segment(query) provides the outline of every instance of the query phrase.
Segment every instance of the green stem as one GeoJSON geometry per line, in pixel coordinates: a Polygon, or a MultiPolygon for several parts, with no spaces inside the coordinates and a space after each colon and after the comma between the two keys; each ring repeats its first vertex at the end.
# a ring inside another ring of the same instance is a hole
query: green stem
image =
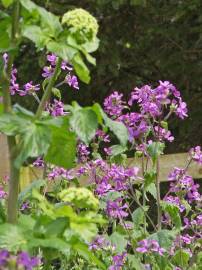
{"type": "MultiPolygon", "coordinates": [[[[10,136],[12,137],[8,137],[8,143],[10,163],[10,173],[9,188],[8,203],[7,216],[8,222],[12,223],[16,223],[17,219],[18,212],[18,208],[17,204],[19,188],[19,169],[15,168],[14,163],[14,161],[17,155],[16,150],[16,144],[15,137],[10,136]]],[[[6,69],[4,72],[3,77],[3,85],[2,89],[3,91],[3,95],[4,113],[8,113],[12,111],[12,106],[10,92],[10,82],[14,57],[13,53],[10,53],[8,57],[8,61],[6,69]]],[[[18,37],[19,21],[19,15],[20,5],[19,0],[14,1],[13,10],[12,22],[11,37],[11,46],[15,48],[17,41],[18,37]]]]}
{"type": "Polygon", "coordinates": [[[54,72],[52,76],[49,80],[49,82],[46,88],[40,103],[37,110],[35,117],[37,119],[39,119],[41,116],[43,111],[44,111],[46,104],[48,101],[51,95],[51,92],[57,78],[58,74],[59,71],[61,66],[62,61],[63,60],[59,58],[57,61],[57,63],[54,72]]]}
{"type": "Polygon", "coordinates": [[[161,195],[160,188],[159,172],[159,159],[157,156],[156,167],[156,183],[157,199],[157,229],[160,230],[161,230],[161,225],[162,215],[161,204],[161,200],[160,193],[161,195]]]}

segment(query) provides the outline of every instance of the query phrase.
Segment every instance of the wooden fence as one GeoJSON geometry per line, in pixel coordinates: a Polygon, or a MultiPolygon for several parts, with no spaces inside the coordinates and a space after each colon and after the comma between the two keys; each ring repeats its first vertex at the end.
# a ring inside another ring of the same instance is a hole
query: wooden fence
{"type": "MultiPolygon", "coordinates": [[[[178,153],[176,154],[162,155],[160,158],[160,168],[161,168],[159,177],[162,182],[168,181],[167,180],[167,179],[169,172],[173,169],[171,168],[176,167],[183,168],[184,167],[187,161],[188,154],[186,153],[178,153]]],[[[9,175],[9,158],[7,142],[6,138],[4,135],[0,135],[0,178],[5,177],[3,176],[9,175]]],[[[24,167],[21,171],[21,188],[26,186],[28,184],[34,179],[42,177],[42,171],[38,169],[34,168],[24,167]]],[[[188,170],[188,173],[195,179],[202,179],[202,166],[198,165],[197,163],[193,162],[190,166],[188,170]]],[[[141,160],[139,159],[134,159],[128,158],[127,162],[130,167],[135,166],[141,168],[141,160]]],[[[151,166],[151,164],[147,165],[151,166]]]]}

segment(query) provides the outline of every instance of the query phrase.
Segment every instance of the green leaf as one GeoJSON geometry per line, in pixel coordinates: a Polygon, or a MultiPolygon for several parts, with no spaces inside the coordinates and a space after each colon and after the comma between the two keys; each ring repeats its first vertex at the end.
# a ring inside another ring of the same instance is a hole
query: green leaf
{"type": "Polygon", "coordinates": [[[87,42],[83,44],[82,45],[83,48],[89,53],[91,53],[97,50],[99,46],[99,42],[100,42],[98,38],[96,36],[91,42],[87,42]]]}
{"type": "Polygon", "coordinates": [[[55,165],[65,168],[71,168],[74,166],[76,153],[76,137],[74,132],[69,131],[67,127],[65,129],[64,127],[60,128],[56,127],[52,128],[52,134],[49,148],[47,153],[45,156],[45,161],[49,162],[55,165]]]}
{"type": "Polygon", "coordinates": [[[164,229],[149,236],[148,239],[152,239],[158,241],[159,245],[164,248],[168,250],[172,245],[172,244],[177,232],[175,231],[168,230],[164,229]]]}
{"type": "Polygon", "coordinates": [[[172,262],[178,266],[182,267],[182,269],[186,269],[188,266],[189,261],[190,257],[190,253],[185,250],[181,249],[179,249],[179,251],[178,249],[172,258],[172,262]]]}
{"type": "Polygon", "coordinates": [[[66,256],[69,255],[70,251],[70,245],[66,242],[60,238],[58,237],[51,237],[49,238],[42,239],[40,238],[31,238],[28,243],[28,247],[31,248],[37,248],[41,247],[42,248],[46,248],[51,249],[49,248],[55,249],[61,252],[62,254],[66,256]]]}
{"type": "Polygon", "coordinates": [[[155,199],[157,199],[157,194],[156,185],[153,183],[150,184],[146,187],[145,192],[147,192],[151,194],[154,198],[155,199]]]}
{"type": "Polygon", "coordinates": [[[115,121],[111,119],[105,114],[100,105],[96,103],[93,107],[98,117],[102,117],[104,121],[106,126],[114,133],[119,140],[122,145],[124,146],[127,144],[129,136],[128,135],[128,131],[125,125],[121,122],[115,121]]]}
{"type": "Polygon", "coordinates": [[[88,246],[86,244],[82,243],[78,243],[73,246],[74,250],[76,250],[78,253],[80,255],[86,259],[88,261],[90,261],[95,264],[99,267],[99,269],[105,270],[107,269],[105,265],[104,265],[102,261],[101,261],[90,251],[88,246]]]}
{"type": "Polygon", "coordinates": [[[127,149],[125,146],[121,145],[114,145],[110,147],[112,155],[115,156],[119,155],[125,152],[127,149]]]}
{"type": "Polygon", "coordinates": [[[179,229],[180,229],[182,224],[181,223],[181,218],[178,206],[175,205],[171,203],[165,201],[161,201],[161,205],[163,210],[164,211],[168,213],[172,221],[175,225],[176,228],[179,229]]]}
{"type": "Polygon", "coordinates": [[[30,121],[26,121],[26,120],[16,115],[9,113],[5,113],[0,116],[0,132],[1,132],[9,136],[12,136],[20,133],[20,131],[24,130],[26,126],[30,124],[30,121]]]}
{"type": "Polygon", "coordinates": [[[130,267],[133,267],[129,269],[133,270],[131,269],[136,270],[145,270],[144,264],[143,266],[142,264],[138,258],[134,255],[128,254],[127,258],[128,258],[129,263],[130,267]]]}
{"type": "Polygon", "coordinates": [[[25,25],[25,26],[22,30],[22,35],[27,38],[29,39],[35,43],[36,47],[41,48],[42,48],[49,42],[50,38],[39,26],[33,25],[25,25]]]}
{"type": "Polygon", "coordinates": [[[61,96],[62,98],[61,93],[59,89],[54,87],[53,89],[52,87],[52,92],[54,96],[61,100],[61,96]]]}
{"type": "Polygon", "coordinates": [[[51,138],[51,133],[49,129],[45,126],[40,124],[41,123],[36,123],[30,122],[28,126],[24,126],[23,130],[20,133],[20,141],[18,147],[18,148],[20,152],[18,156],[15,161],[15,166],[19,168],[28,157],[37,157],[47,153],[51,138]]]}
{"type": "Polygon", "coordinates": [[[47,48],[48,50],[56,54],[56,55],[60,57],[64,60],[70,62],[77,52],[77,50],[76,50],[72,47],[63,43],[61,43],[54,41],[50,41],[49,43],[48,41],[47,48]]]}
{"type": "Polygon", "coordinates": [[[60,217],[54,220],[50,223],[46,225],[45,230],[45,235],[47,238],[52,237],[62,236],[62,235],[65,230],[65,229],[69,227],[69,219],[66,217],[60,217]]]}
{"type": "Polygon", "coordinates": [[[98,122],[97,117],[95,113],[92,109],[84,108],[82,109],[80,109],[73,112],[73,114],[70,119],[70,123],[72,128],[76,133],[79,138],[85,143],[88,144],[94,136],[98,126],[98,122]]]}
{"type": "Polygon", "coordinates": [[[80,79],[81,80],[86,83],[88,84],[90,81],[90,73],[88,68],[85,64],[80,53],[78,53],[73,57],[72,62],[72,63],[76,72],[80,79]]]}
{"type": "Polygon", "coordinates": [[[149,144],[147,148],[147,150],[153,161],[155,163],[158,157],[159,156],[164,153],[163,152],[163,151],[165,147],[165,144],[160,142],[154,142],[150,144],[149,144]]]}
{"type": "Polygon", "coordinates": [[[104,120],[106,125],[117,137],[122,145],[125,146],[127,144],[128,140],[128,132],[126,127],[122,122],[114,121],[107,117],[104,117],[104,120]]]}
{"type": "Polygon", "coordinates": [[[116,250],[119,254],[120,253],[124,252],[128,241],[127,240],[124,235],[122,235],[116,232],[115,232],[109,237],[109,241],[110,240],[112,244],[116,246],[116,250]]]}
{"type": "Polygon", "coordinates": [[[44,180],[39,179],[41,180],[36,180],[34,181],[21,192],[20,193],[18,196],[18,204],[20,205],[25,200],[29,197],[31,196],[33,188],[34,189],[39,189],[45,185],[46,183],[46,181],[44,180]]]}
{"type": "Polygon", "coordinates": [[[29,0],[20,0],[20,1],[22,5],[30,14],[33,18],[37,19],[41,26],[41,29],[46,32],[46,33],[49,37],[53,37],[55,38],[59,35],[62,30],[62,27],[59,21],[59,17],[58,17],[45,9],[39,6],[33,2],[29,0]]]}
{"type": "Polygon", "coordinates": [[[5,8],[8,8],[13,2],[13,0],[1,0],[2,4],[5,8]]]}
{"type": "MultiPolygon", "coordinates": [[[[134,225],[138,230],[140,228],[138,227],[144,223],[144,218],[145,214],[143,209],[139,207],[139,208],[136,209],[132,214],[132,218],[134,225]]],[[[145,208],[145,211],[149,210],[147,209],[149,208],[145,208]]]]}
{"type": "Polygon", "coordinates": [[[25,247],[27,243],[26,244],[26,239],[24,234],[22,230],[18,226],[10,224],[5,223],[1,225],[0,226],[0,248],[9,250],[10,251],[15,252],[19,250],[23,250],[25,247]]]}

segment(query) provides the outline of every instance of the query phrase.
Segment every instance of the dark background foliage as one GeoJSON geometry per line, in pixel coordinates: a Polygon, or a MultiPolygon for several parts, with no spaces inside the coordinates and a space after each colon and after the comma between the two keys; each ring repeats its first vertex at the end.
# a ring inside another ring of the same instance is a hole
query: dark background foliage
{"type": "MultiPolygon", "coordinates": [[[[99,32],[100,46],[95,55],[97,59],[97,67],[91,67],[92,78],[90,85],[80,84],[80,90],[76,91],[65,86],[63,90],[63,96],[66,103],[76,99],[82,105],[92,104],[94,101],[102,103],[105,97],[115,90],[122,91],[127,98],[134,86],[140,86],[144,84],[150,84],[155,85],[160,80],[168,80],[175,84],[182,93],[183,99],[188,103],[189,113],[189,118],[183,121],[178,121],[171,119],[170,127],[176,138],[175,143],[168,147],[168,152],[178,152],[185,151],[191,146],[198,144],[202,144],[202,0],[188,0],[184,1],[176,0],[76,0],[48,0],[46,1],[34,1],[38,4],[44,6],[53,13],[60,15],[73,8],[77,7],[81,7],[88,10],[98,19],[100,27],[99,32]]],[[[44,51],[35,52],[35,49],[31,43],[26,43],[22,48],[20,54],[17,59],[16,64],[19,68],[19,75],[21,83],[31,80],[36,82],[41,80],[41,68],[45,62],[44,51]]],[[[32,108],[32,101],[29,96],[25,101],[27,107],[32,108]]]]}

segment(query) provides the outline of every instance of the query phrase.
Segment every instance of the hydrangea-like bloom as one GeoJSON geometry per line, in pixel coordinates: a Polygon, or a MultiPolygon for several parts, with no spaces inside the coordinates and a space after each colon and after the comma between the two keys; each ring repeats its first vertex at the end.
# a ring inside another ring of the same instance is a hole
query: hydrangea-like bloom
{"type": "Polygon", "coordinates": [[[89,12],[81,8],[77,8],[77,9],[72,10],[65,13],[62,19],[62,23],[67,25],[71,32],[79,34],[80,38],[85,40],[86,38],[89,40],[91,40],[95,38],[97,34],[98,30],[98,24],[96,18],[92,16],[89,12]]]}

